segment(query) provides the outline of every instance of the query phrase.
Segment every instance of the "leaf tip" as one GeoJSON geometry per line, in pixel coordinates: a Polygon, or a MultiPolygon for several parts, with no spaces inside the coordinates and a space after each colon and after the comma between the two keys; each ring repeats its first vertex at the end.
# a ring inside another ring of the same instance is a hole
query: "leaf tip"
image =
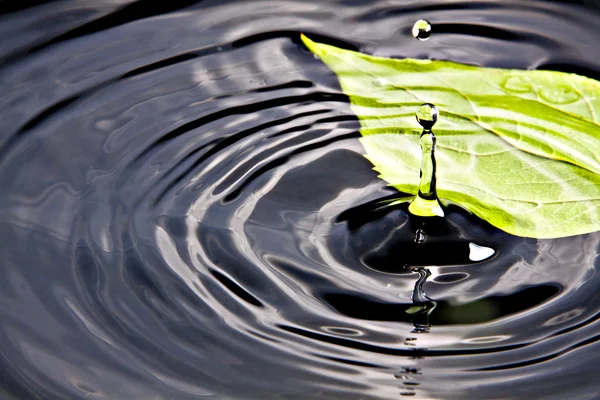
{"type": "Polygon", "coordinates": [[[319,56],[323,54],[323,52],[318,43],[315,42],[309,38],[303,33],[301,33],[301,39],[304,44],[310,51],[319,56]]]}

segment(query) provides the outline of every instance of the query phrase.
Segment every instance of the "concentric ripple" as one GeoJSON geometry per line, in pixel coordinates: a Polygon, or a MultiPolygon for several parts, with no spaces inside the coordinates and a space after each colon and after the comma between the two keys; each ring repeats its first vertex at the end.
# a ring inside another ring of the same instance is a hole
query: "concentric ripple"
{"type": "Polygon", "coordinates": [[[374,210],[373,203],[399,195],[376,176],[359,142],[359,125],[334,75],[299,43],[300,31],[321,41],[382,56],[444,59],[494,67],[559,69],[598,78],[600,69],[597,24],[600,15],[594,8],[556,2],[471,1],[169,1],[160,6],[141,0],[83,2],[70,0],[35,6],[6,6],[0,19],[0,234],[4,245],[0,257],[0,397],[8,399],[384,399],[410,397],[424,399],[595,399],[600,389],[594,374],[600,355],[599,233],[555,240],[534,240],[509,236],[451,205],[446,219],[453,238],[417,270],[395,244],[415,233],[403,206],[374,210]],[[494,257],[478,263],[457,263],[452,254],[470,241],[496,250],[494,257]],[[423,17],[436,27],[428,42],[415,41],[410,32],[414,22],[423,17]],[[419,276],[425,293],[415,302],[419,276]]]}

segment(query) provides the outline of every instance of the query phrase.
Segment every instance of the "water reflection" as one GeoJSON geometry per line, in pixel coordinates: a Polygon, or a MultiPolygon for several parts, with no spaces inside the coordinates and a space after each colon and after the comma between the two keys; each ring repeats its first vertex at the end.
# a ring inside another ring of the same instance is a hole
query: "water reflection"
{"type": "Polygon", "coordinates": [[[0,189],[0,279],[1,397],[20,399],[182,399],[349,398],[388,399],[399,395],[397,372],[404,392],[443,400],[525,396],[544,399],[589,398],[598,391],[593,368],[600,358],[597,345],[600,279],[598,253],[600,233],[548,242],[512,237],[474,220],[469,214],[449,208],[445,219],[460,241],[447,242],[446,252],[438,251],[447,235],[426,224],[420,252],[428,264],[411,261],[416,228],[403,207],[385,208],[375,217],[360,205],[400,195],[378,178],[359,141],[359,124],[333,73],[307,52],[299,42],[300,31],[314,34],[323,42],[382,56],[447,59],[490,67],[559,69],[593,76],[600,69],[596,14],[557,2],[332,1],[328,2],[262,1],[172,0],[162,8],[148,8],[148,1],[54,2],[1,16],[0,71],[0,189]],[[405,313],[412,306],[417,267],[431,271],[423,290],[438,304],[429,315],[405,313]],[[435,21],[435,37],[425,45],[409,35],[417,18],[435,21]],[[491,259],[472,262],[470,242],[497,250],[491,259]],[[413,319],[430,333],[411,333],[413,319]]]}
{"type": "Polygon", "coordinates": [[[411,317],[412,322],[414,326],[412,333],[428,333],[430,329],[429,317],[435,308],[437,303],[426,296],[423,287],[427,279],[431,276],[431,272],[426,268],[418,268],[414,270],[420,275],[416,282],[412,297],[413,306],[406,310],[406,311],[411,317]]]}
{"type": "Polygon", "coordinates": [[[400,381],[401,396],[415,396],[417,388],[421,385],[419,378],[422,374],[421,369],[414,366],[419,364],[417,360],[421,360],[425,358],[422,351],[425,350],[422,340],[422,335],[430,332],[431,326],[429,319],[430,315],[436,307],[436,302],[429,298],[425,293],[423,289],[424,284],[431,275],[431,272],[426,268],[415,268],[413,272],[417,272],[419,276],[415,283],[412,295],[412,299],[413,305],[404,311],[409,314],[414,328],[409,332],[413,335],[404,338],[404,345],[414,351],[416,355],[408,357],[411,362],[411,367],[404,367],[393,376],[400,381]]]}
{"type": "MultiPolygon", "coordinates": [[[[412,293],[412,305],[404,310],[409,315],[413,328],[410,332],[411,336],[404,338],[404,346],[412,350],[416,355],[406,358],[411,361],[411,367],[404,367],[393,376],[400,381],[401,396],[417,396],[417,389],[421,384],[420,379],[422,375],[421,368],[414,367],[424,360],[427,349],[423,339],[425,334],[429,334],[431,330],[430,316],[437,307],[437,302],[430,298],[424,291],[424,285],[432,275],[430,269],[422,266],[412,267],[411,271],[418,274],[412,293]]],[[[420,250],[429,240],[429,231],[426,226],[433,227],[431,231],[434,235],[439,233],[440,224],[446,225],[445,219],[433,217],[420,218],[416,216],[411,216],[419,226],[415,233],[413,243],[415,244],[414,251],[420,250]],[[432,225],[432,221],[438,222],[432,225]]],[[[469,260],[475,262],[482,262],[494,256],[495,250],[489,247],[481,246],[471,242],[467,242],[469,249],[469,260]]],[[[434,252],[447,251],[447,246],[438,241],[434,241],[432,246],[426,250],[434,252]]],[[[461,241],[456,239],[455,247],[460,247],[461,241]]]]}

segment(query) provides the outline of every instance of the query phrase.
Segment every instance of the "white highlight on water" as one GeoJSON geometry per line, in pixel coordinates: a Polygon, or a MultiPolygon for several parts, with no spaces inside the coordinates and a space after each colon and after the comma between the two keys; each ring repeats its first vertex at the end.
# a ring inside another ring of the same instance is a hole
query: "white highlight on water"
{"type": "Polygon", "coordinates": [[[474,243],[469,243],[469,250],[470,248],[469,258],[471,261],[476,262],[484,260],[491,257],[495,254],[495,250],[491,248],[483,246],[478,245],[474,243]]]}

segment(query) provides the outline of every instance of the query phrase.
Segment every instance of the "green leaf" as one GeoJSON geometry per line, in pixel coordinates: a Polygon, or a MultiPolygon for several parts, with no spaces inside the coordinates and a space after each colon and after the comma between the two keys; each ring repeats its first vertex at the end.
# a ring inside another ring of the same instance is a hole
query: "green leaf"
{"type": "Polygon", "coordinates": [[[457,203],[498,228],[515,235],[538,238],[555,238],[600,231],[600,82],[577,75],[551,71],[525,71],[476,67],[445,61],[379,58],[314,42],[303,35],[302,39],[308,48],[322,59],[338,76],[340,84],[361,124],[361,142],[380,177],[402,192],[413,194],[418,192],[420,153],[418,141],[421,130],[415,119],[415,110],[423,103],[434,103],[440,111],[440,117],[433,130],[436,134],[437,192],[442,201],[457,203]]]}

